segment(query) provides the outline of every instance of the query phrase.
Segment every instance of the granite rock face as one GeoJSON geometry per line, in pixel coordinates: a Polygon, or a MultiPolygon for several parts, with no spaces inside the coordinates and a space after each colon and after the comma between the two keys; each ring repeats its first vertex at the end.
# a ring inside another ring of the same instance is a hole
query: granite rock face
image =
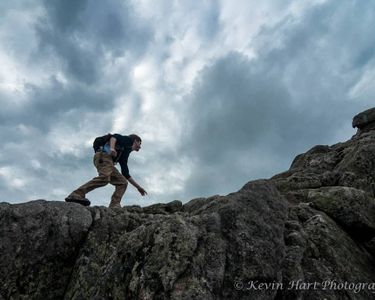
{"type": "Polygon", "coordinates": [[[375,120],[375,110],[372,108],[360,113],[353,118],[353,120],[352,124],[353,128],[357,127],[359,130],[363,130],[368,128],[372,128],[374,124],[375,120]]]}
{"type": "Polygon", "coordinates": [[[83,245],[92,222],[91,212],[81,206],[75,205],[67,205],[61,202],[34,201],[18,205],[0,204],[0,268],[1,296],[5,299],[58,299],[65,293],[72,269],[76,262],[77,256],[83,245]]]}
{"type": "Polygon", "coordinates": [[[178,201],[146,207],[132,206],[113,210],[103,207],[83,207],[78,204],[41,200],[15,205],[0,203],[0,278],[1,282],[0,299],[208,299],[372,299],[375,292],[375,150],[374,109],[361,113],[353,119],[353,125],[359,128],[357,134],[349,141],[331,146],[317,146],[295,158],[289,170],[270,179],[250,182],[237,192],[228,195],[194,199],[184,205],[178,201]]]}

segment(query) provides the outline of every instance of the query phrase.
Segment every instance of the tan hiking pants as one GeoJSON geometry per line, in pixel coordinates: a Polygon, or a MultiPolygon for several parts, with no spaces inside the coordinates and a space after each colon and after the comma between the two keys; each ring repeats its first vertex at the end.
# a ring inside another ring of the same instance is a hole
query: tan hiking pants
{"type": "Polygon", "coordinates": [[[98,176],[81,186],[77,190],[73,191],[71,195],[75,195],[80,197],[84,197],[89,192],[99,187],[105,186],[109,183],[115,186],[115,190],[111,198],[111,201],[109,207],[121,207],[120,203],[123,196],[126,190],[128,183],[126,179],[117,169],[114,165],[111,155],[107,154],[108,153],[96,152],[94,156],[93,162],[98,172],[98,176]]]}

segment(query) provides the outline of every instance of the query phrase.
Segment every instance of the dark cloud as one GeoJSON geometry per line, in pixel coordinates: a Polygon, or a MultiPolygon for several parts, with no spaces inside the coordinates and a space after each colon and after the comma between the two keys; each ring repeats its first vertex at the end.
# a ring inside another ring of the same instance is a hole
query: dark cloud
{"type": "MultiPolygon", "coordinates": [[[[237,53],[232,53],[214,64],[203,71],[193,93],[189,96],[190,108],[190,117],[188,121],[190,130],[182,151],[193,159],[196,165],[191,178],[187,183],[186,188],[192,196],[229,191],[238,188],[252,176],[259,174],[260,169],[264,170],[268,157],[259,157],[263,152],[265,155],[274,154],[276,149],[284,153],[293,145],[285,145],[281,136],[283,132],[294,126],[291,122],[291,114],[293,110],[290,100],[290,95],[281,78],[272,73],[268,73],[255,64],[250,63],[247,58],[237,53]],[[249,164],[256,156],[265,163],[248,170],[249,164]],[[239,160],[244,163],[239,165],[239,160]],[[264,151],[260,151],[263,147],[264,151]]],[[[289,143],[296,145],[298,141],[289,139],[289,143]]],[[[297,122],[300,118],[296,115],[292,119],[297,122]]]]}
{"type": "MultiPolygon", "coordinates": [[[[289,108],[288,91],[281,83],[280,79],[271,74],[261,73],[249,63],[247,59],[240,54],[232,53],[216,62],[213,66],[207,68],[202,72],[199,82],[195,86],[194,92],[190,97],[191,104],[190,109],[192,118],[189,122],[193,133],[189,142],[195,141],[200,144],[199,149],[205,159],[220,159],[220,155],[226,155],[219,149],[237,149],[241,150],[248,149],[249,145],[256,145],[268,132],[272,133],[278,129],[277,122],[283,122],[284,115],[280,112],[289,108]]],[[[190,148],[195,152],[195,147],[190,148]]]]}
{"type": "Polygon", "coordinates": [[[66,120],[68,126],[76,126],[83,120],[82,115],[82,110],[87,114],[91,112],[103,112],[110,111],[113,107],[114,100],[115,96],[113,92],[96,90],[95,89],[73,84],[66,86],[52,78],[49,84],[42,88],[31,85],[27,86],[29,98],[21,106],[17,107],[17,104],[9,105],[0,112],[1,117],[0,125],[14,126],[12,130],[16,130],[16,126],[22,124],[26,126],[31,126],[38,129],[45,133],[55,126],[58,121],[66,120]]]}
{"type": "Polygon", "coordinates": [[[153,40],[154,29],[151,25],[137,15],[132,5],[129,1],[101,1],[99,4],[97,1],[91,0],[85,13],[85,17],[88,22],[89,31],[93,34],[100,47],[110,52],[115,56],[122,56],[126,53],[137,57],[145,53],[149,44],[153,40]]]}
{"type": "Polygon", "coordinates": [[[152,36],[151,30],[139,19],[133,18],[134,13],[132,7],[122,1],[68,1],[60,0],[56,1],[44,1],[46,14],[40,18],[36,31],[40,41],[41,60],[45,55],[58,57],[69,78],[91,85],[99,81],[102,75],[102,71],[108,61],[104,60],[109,53],[114,57],[123,56],[130,51],[136,57],[145,51],[152,36]]]}
{"type": "Polygon", "coordinates": [[[36,127],[40,127],[45,130],[52,126],[59,120],[64,118],[69,125],[69,121],[74,121],[70,124],[78,124],[83,111],[87,114],[90,112],[104,112],[112,109],[115,95],[111,92],[102,91],[73,85],[68,88],[66,88],[55,80],[50,87],[41,89],[36,87],[32,87],[31,95],[33,100],[28,110],[27,104],[24,111],[29,115],[28,121],[36,127]],[[73,118],[77,118],[75,122],[73,118]]]}
{"type": "MultiPolygon", "coordinates": [[[[266,177],[287,169],[293,157],[316,144],[330,144],[336,142],[335,138],[344,124],[348,128],[355,113],[362,109],[363,103],[355,103],[349,96],[350,90],[362,72],[363,60],[359,61],[357,57],[362,57],[368,62],[373,60],[372,48],[368,46],[368,42],[364,40],[353,48],[352,41],[346,41],[347,37],[358,40],[356,35],[362,27],[354,18],[348,20],[347,16],[353,12],[351,5],[339,10],[330,2],[326,5],[314,7],[298,20],[288,16],[273,28],[267,28],[262,31],[256,40],[259,44],[257,59],[251,60],[239,53],[231,53],[221,58],[203,70],[195,84],[193,91],[186,99],[188,103],[188,114],[186,143],[182,145],[182,150],[195,163],[191,178],[186,182],[186,190],[192,197],[201,194],[228,193],[238,188],[251,179],[266,177]],[[351,29],[344,35],[343,28],[351,29]],[[276,47],[271,46],[274,40],[276,47]]],[[[368,6],[357,3],[353,6],[357,15],[369,10],[368,6]]],[[[375,20],[367,20],[372,24],[375,20]]]]}
{"type": "Polygon", "coordinates": [[[84,20],[81,19],[81,16],[88,3],[88,0],[72,1],[62,1],[64,0],[52,1],[44,0],[43,3],[47,13],[49,22],[51,23],[51,26],[60,32],[65,32],[73,30],[75,31],[80,29],[83,25],[84,20]]]}

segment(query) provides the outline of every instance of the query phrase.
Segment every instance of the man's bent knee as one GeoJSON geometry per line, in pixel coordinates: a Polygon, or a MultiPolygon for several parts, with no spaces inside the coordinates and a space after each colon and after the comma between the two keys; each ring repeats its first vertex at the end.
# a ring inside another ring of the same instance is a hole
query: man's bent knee
{"type": "Polygon", "coordinates": [[[114,185],[119,188],[126,189],[128,184],[128,182],[126,181],[122,182],[121,182],[117,184],[114,185]]]}
{"type": "Polygon", "coordinates": [[[109,182],[110,184],[111,178],[112,177],[104,175],[100,175],[97,177],[98,181],[100,181],[103,185],[103,186],[108,184],[109,182]]]}

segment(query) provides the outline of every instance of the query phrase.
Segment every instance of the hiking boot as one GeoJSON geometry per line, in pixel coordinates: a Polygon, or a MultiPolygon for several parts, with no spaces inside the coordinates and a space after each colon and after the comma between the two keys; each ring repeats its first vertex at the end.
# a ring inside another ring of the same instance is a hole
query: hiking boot
{"type": "Polygon", "coordinates": [[[86,198],[83,198],[75,196],[74,196],[71,195],[66,198],[65,199],[66,202],[72,202],[80,204],[84,206],[90,206],[91,202],[86,198]]]}
{"type": "Polygon", "coordinates": [[[122,208],[120,204],[121,203],[113,203],[111,202],[109,206],[110,209],[121,209],[122,208]]]}

